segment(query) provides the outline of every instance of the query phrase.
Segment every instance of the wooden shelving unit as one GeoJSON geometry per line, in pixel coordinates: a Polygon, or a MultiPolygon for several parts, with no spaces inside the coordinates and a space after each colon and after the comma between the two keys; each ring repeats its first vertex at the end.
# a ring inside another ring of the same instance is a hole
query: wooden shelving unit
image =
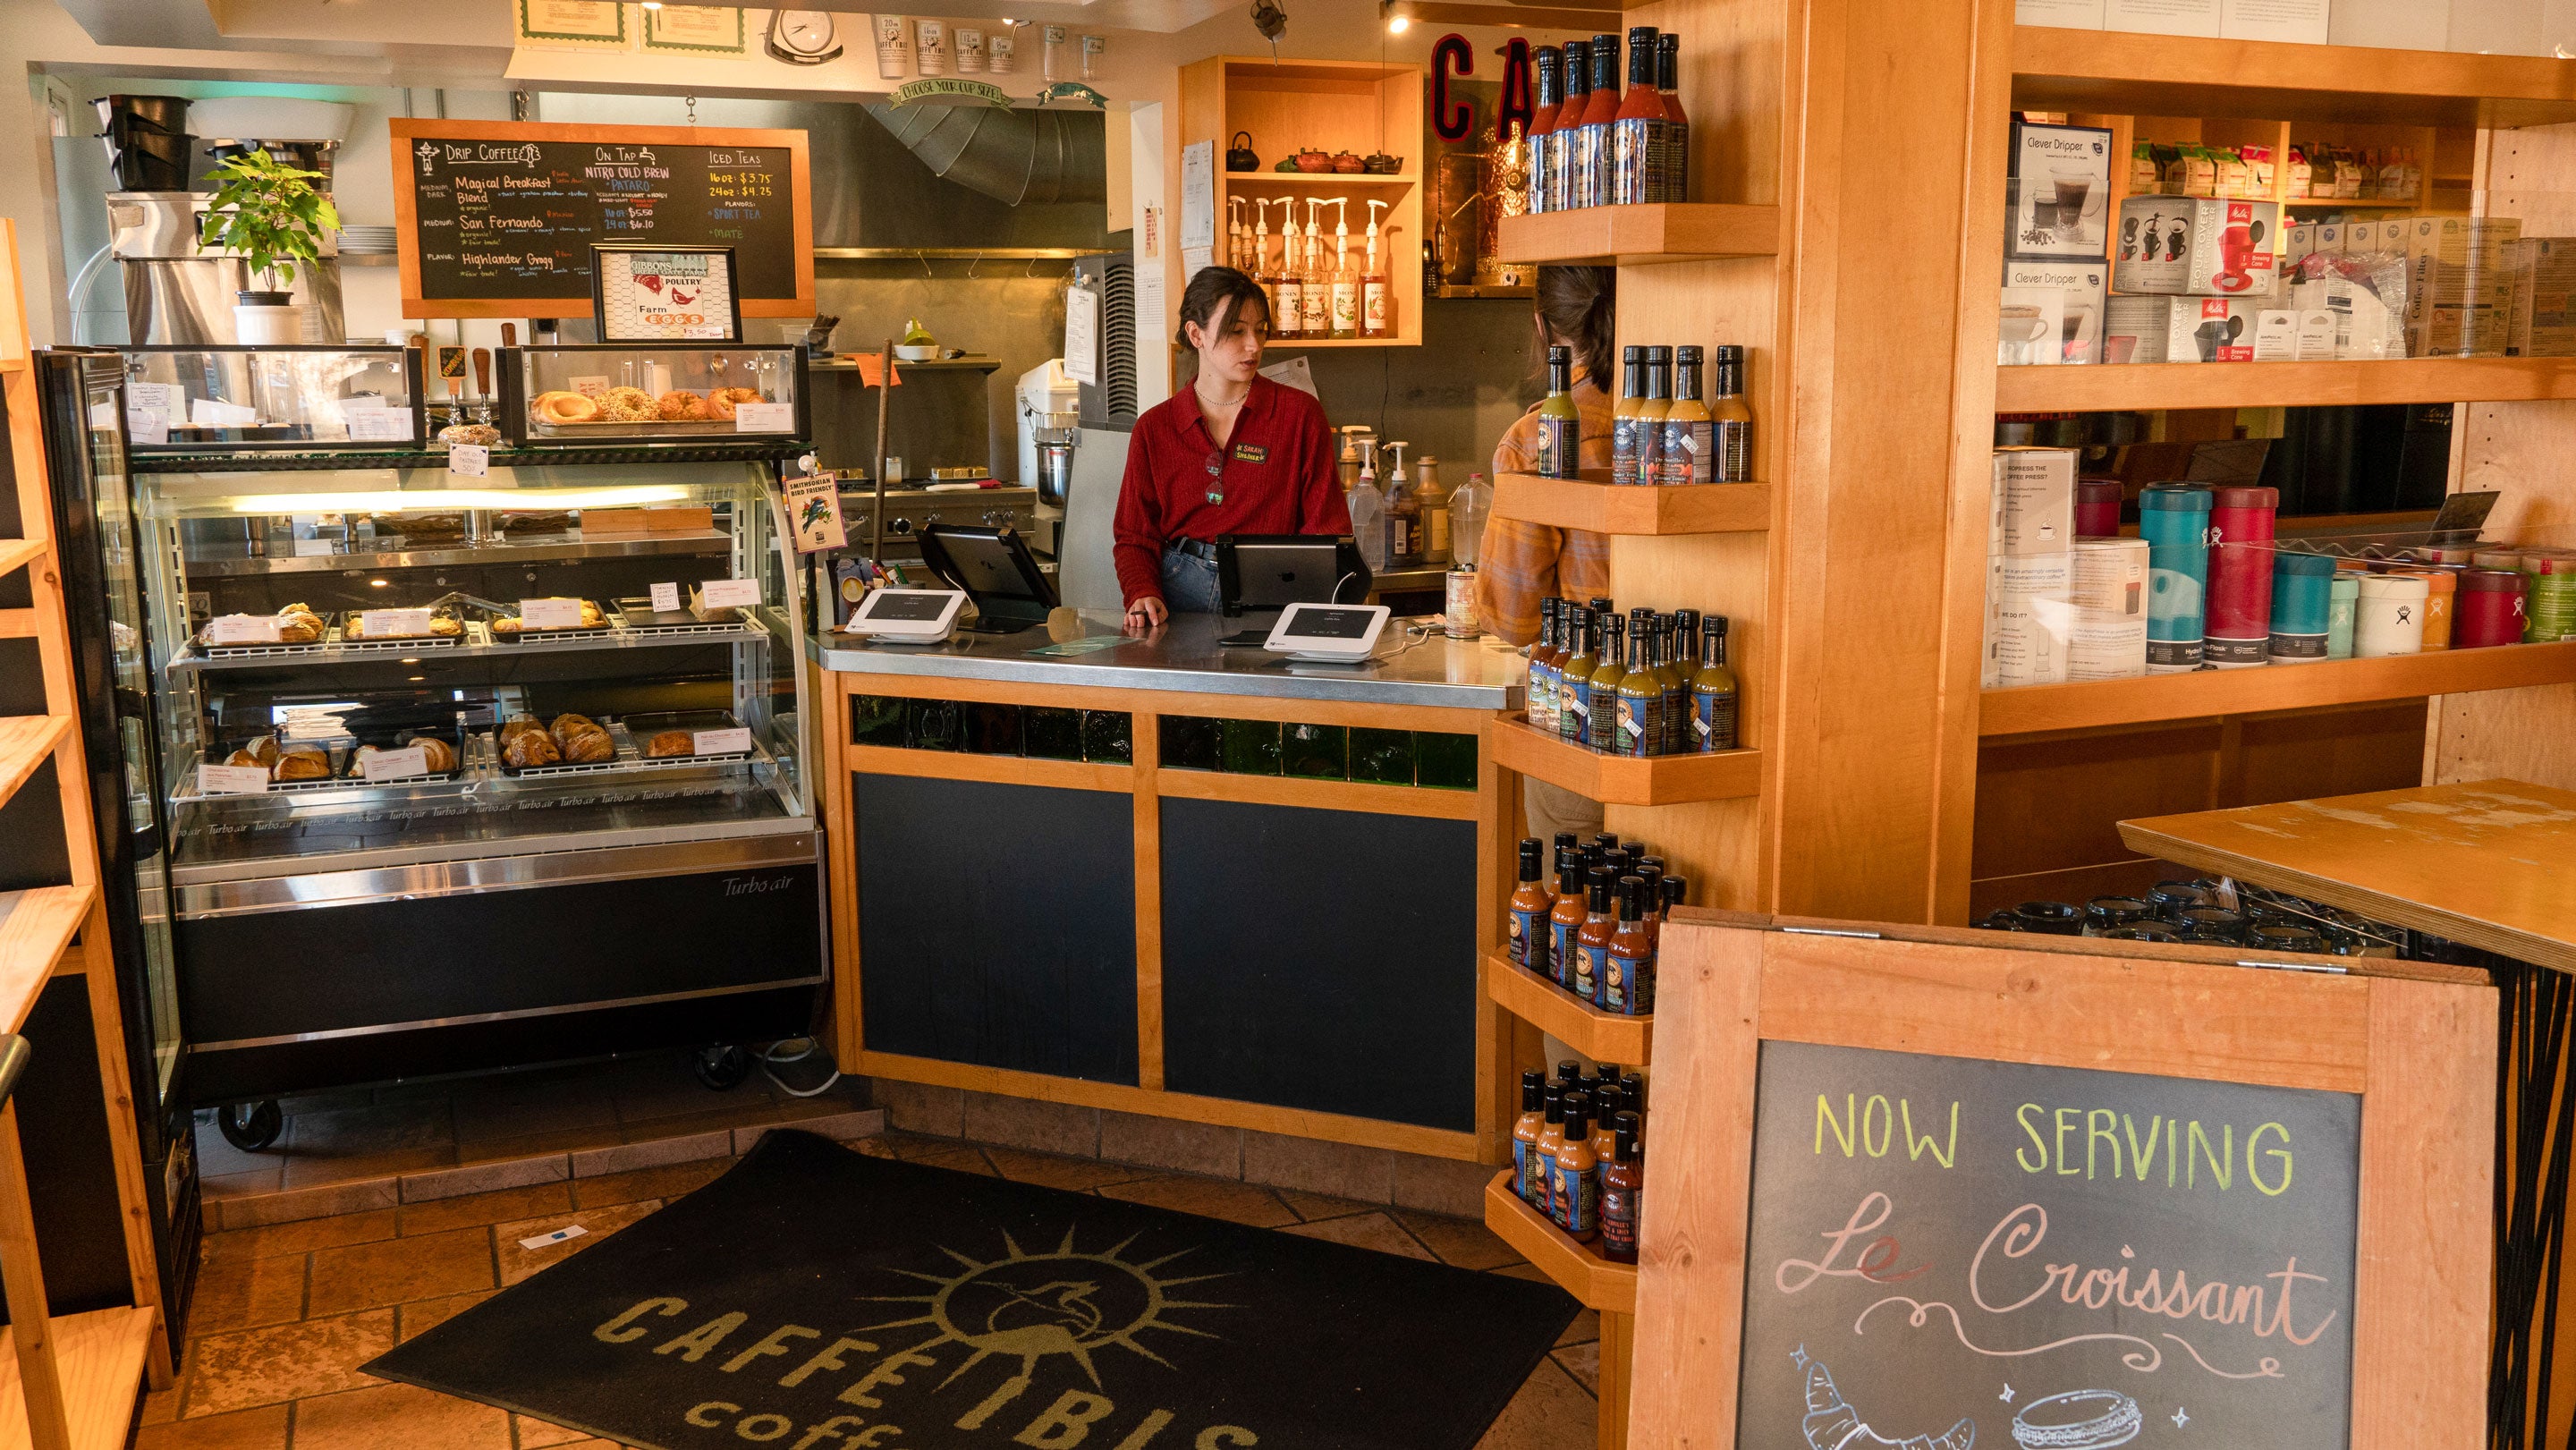
{"type": "Polygon", "coordinates": [[[2429,652],[2413,655],[2145,676],[2125,679],[1983,691],[1978,718],[1981,737],[2135,724],[2576,682],[2576,641],[2429,652]]]}
{"type": "MultiPolygon", "coordinates": [[[[1370,200],[1390,203],[1380,215],[1379,257],[1392,285],[1393,334],[1389,337],[1274,341],[1276,352],[1417,345],[1422,341],[1423,268],[1416,263],[1426,234],[1420,154],[1424,135],[1424,70],[1416,65],[1218,56],[1182,66],[1179,124],[1168,131],[1167,176],[1180,177],[1180,149],[1189,144],[1213,142],[1216,261],[1224,262],[1230,198],[1291,199],[1348,196],[1349,255],[1355,264],[1364,258],[1370,200]],[[1282,157],[1308,148],[1366,156],[1381,153],[1400,157],[1407,169],[1387,175],[1271,171],[1282,157]],[[1263,169],[1228,173],[1222,162],[1237,131],[1249,131],[1263,169]]],[[[1184,280],[1179,246],[1166,246],[1166,335],[1176,328],[1184,280]]],[[[1321,222],[1328,247],[1338,212],[1326,209],[1321,222]]]]}
{"type": "Polygon", "coordinates": [[[1505,473],[1497,478],[1493,513],[1499,517],[1603,534],[1656,536],[1754,531],[1771,527],[1772,490],[1763,483],[1662,486],[1615,486],[1599,475],[1573,480],[1505,473]]]}
{"type": "Polygon", "coordinates": [[[2014,27],[2012,104],[2023,109],[2172,116],[2260,117],[2442,127],[2518,127],[2576,120],[2576,81],[2566,64],[2551,58],[2223,40],[2025,25],[2014,27]]]}
{"type": "MultiPolygon", "coordinates": [[[[115,1450],[125,1445],[136,1387],[141,1380],[156,1328],[154,1310],[129,1306],[54,1317],[49,1326],[56,1372],[62,1392],[71,1450],[115,1450]]],[[[27,1404],[20,1377],[15,1333],[10,1332],[6,1351],[0,1351],[0,1446],[26,1446],[27,1404]]]]}
{"type": "Polygon", "coordinates": [[[1998,413],[2303,406],[2354,406],[2397,403],[2558,400],[2576,398],[2576,359],[2488,358],[2431,358],[2410,360],[2030,366],[1998,367],[1995,408],[1998,413]]]}
{"type": "Polygon", "coordinates": [[[1500,765],[1609,805],[1662,806],[1759,796],[1761,790],[1761,751],[1748,749],[1717,753],[1637,758],[1602,754],[1539,732],[1516,714],[1499,717],[1489,739],[1494,760],[1500,765]]]}
{"type": "Polygon", "coordinates": [[[1561,987],[1518,966],[1502,955],[1493,955],[1485,960],[1486,996],[1517,1017],[1536,1026],[1596,1062],[1614,1062],[1630,1068],[1647,1065],[1651,1059],[1653,1016],[1626,1016],[1602,1012],[1561,987]]]}
{"type": "Polygon", "coordinates": [[[1635,1314],[1638,1272],[1635,1265],[1613,1263],[1567,1236],[1549,1220],[1520,1199],[1514,1191],[1509,1169],[1490,1182],[1485,1194],[1485,1225],[1581,1303],[1604,1314],[1631,1315],[1635,1314]]]}
{"type": "Polygon", "coordinates": [[[1712,203],[1659,203],[1642,205],[1607,206],[1502,218],[1498,247],[1505,261],[1626,266],[1774,255],[1780,250],[1782,217],[1777,206],[1712,203]]]}

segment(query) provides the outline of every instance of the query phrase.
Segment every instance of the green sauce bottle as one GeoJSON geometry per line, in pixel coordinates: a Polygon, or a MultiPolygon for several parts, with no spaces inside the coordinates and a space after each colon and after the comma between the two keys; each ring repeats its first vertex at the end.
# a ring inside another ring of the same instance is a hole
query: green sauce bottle
{"type": "Polygon", "coordinates": [[[1558,733],[1562,741],[1579,745],[1588,741],[1587,716],[1590,675],[1600,662],[1594,651],[1596,616],[1589,606],[1569,605],[1572,618],[1569,652],[1558,669],[1559,694],[1558,733]]]}
{"type": "Polygon", "coordinates": [[[1628,641],[1627,670],[1618,687],[1616,701],[1617,735],[1615,749],[1621,755],[1643,758],[1661,754],[1666,739],[1662,716],[1663,682],[1657,671],[1659,641],[1651,611],[1639,610],[1628,641]]]}
{"type": "Polygon", "coordinates": [[[1625,651],[1625,620],[1614,613],[1601,622],[1602,637],[1599,663],[1591,675],[1585,743],[1595,751],[1614,752],[1619,748],[1618,709],[1619,693],[1629,669],[1625,651]]]}
{"type": "Polygon", "coordinates": [[[1541,477],[1578,479],[1582,416],[1571,397],[1571,351],[1566,346],[1550,346],[1547,351],[1547,395],[1539,408],[1539,432],[1536,470],[1541,477]]]}
{"type": "Polygon", "coordinates": [[[1703,625],[1701,665],[1692,680],[1693,718],[1693,749],[1701,754],[1738,749],[1738,720],[1739,686],[1736,676],[1726,663],[1727,617],[1720,615],[1708,617],[1703,625]]]}

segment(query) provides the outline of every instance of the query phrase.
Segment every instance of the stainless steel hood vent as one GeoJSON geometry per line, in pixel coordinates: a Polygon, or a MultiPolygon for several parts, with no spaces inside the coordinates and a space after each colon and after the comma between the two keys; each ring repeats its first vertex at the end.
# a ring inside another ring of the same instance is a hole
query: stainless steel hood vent
{"type": "Polygon", "coordinates": [[[1106,203],[1104,138],[1098,117],[1073,112],[984,106],[915,104],[899,107],[877,102],[866,109],[937,176],[1009,205],[1057,203],[1106,203]]]}

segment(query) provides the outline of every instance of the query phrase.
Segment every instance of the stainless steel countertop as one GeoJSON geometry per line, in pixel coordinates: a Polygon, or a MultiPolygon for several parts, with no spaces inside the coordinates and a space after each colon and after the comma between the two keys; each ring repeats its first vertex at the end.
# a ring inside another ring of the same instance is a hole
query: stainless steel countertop
{"type": "MultiPolygon", "coordinates": [[[[1217,639],[1249,626],[1210,615],[1181,614],[1157,635],[1078,655],[1031,657],[1029,651],[1052,643],[1048,629],[1038,628],[1011,635],[971,635],[962,631],[940,646],[881,645],[833,632],[808,649],[826,670],[843,672],[1358,703],[1491,710],[1520,708],[1527,665],[1519,652],[1494,637],[1455,642],[1434,631],[1429,638],[1408,645],[1398,631],[1427,621],[1390,620],[1373,661],[1356,666],[1295,662],[1262,650],[1221,647],[1217,639]]],[[[1119,614],[1084,610],[1078,616],[1083,637],[1120,637],[1119,614]]]]}

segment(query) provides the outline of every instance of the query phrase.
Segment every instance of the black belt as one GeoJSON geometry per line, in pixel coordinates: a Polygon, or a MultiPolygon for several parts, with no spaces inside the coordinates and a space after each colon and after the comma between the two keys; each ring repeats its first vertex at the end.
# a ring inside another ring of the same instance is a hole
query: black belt
{"type": "Polygon", "coordinates": [[[1168,540],[1165,546],[1166,553],[1176,551],[1211,563],[1215,562],[1217,556],[1216,545],[1211,541],[1182,538],[1168,540]]]}

